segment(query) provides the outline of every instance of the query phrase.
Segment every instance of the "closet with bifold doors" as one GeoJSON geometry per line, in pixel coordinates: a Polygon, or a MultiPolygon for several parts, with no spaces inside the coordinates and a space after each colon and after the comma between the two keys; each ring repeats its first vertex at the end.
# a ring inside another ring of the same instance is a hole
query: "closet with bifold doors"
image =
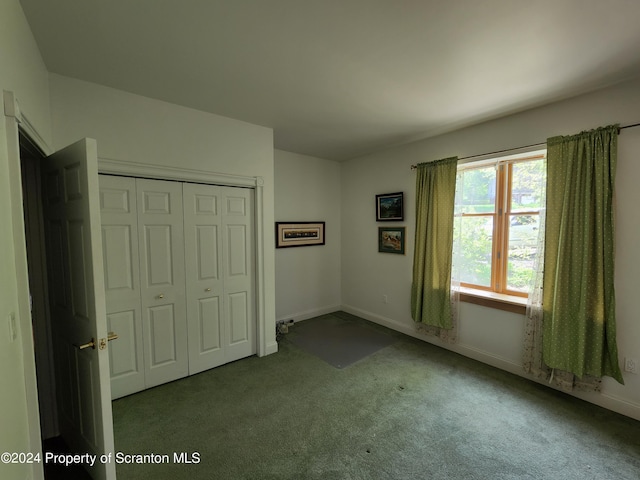
{"type": "Polygon", "coordinates": [[[118,340],[110,343],[110,363],[112,398],[117,398],[256,354],[254,203],[254,189],[108,175],[100,175],[100,201],[108,330],[118,334],[118,340]]]}

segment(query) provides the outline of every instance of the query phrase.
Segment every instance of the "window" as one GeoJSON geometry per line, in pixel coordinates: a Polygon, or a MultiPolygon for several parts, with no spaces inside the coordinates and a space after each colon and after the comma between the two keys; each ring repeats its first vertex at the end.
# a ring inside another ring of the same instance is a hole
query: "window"
{"type": "Polygon", "coordinates": [[[458,166],[456,186],[456,199],[454,237],[454,270],[458,272],[461,286],[479,290],[524,297],[534,273],[533,265],[537,249],[540,215],[540,211],[544,204],[544,191],[546,180],[545,151],[458,166]]]}

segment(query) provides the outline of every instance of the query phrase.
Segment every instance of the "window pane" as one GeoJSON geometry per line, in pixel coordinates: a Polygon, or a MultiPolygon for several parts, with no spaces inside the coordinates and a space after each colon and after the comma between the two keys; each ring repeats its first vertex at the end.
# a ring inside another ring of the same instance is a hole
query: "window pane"
{"type": "Polygon", "coordinates": [[[454,251],[454,271],[460,272],[460,282],[489,287],[491,283],[492,244],[493,226],[493,216],[483,217],[462,217],[456,223],[454,230],[455,239],[460,239],[459,243],[461,251],[454,251]]]}
{"type": "Polygon", "coordinates": [[[496,171],[494,166],[460,171],[456,184],[456,213],[495,213],[496,181],[496,171]]]}
{"type": "Polygon", "coordinates": [[[512,179],[511,212],[526,211],[539,211],[543,204],[544,189],[546,182],[546,171],[544,159],[537,160],[518,163],[513,164],[512,179]]]}
{"type": "Polygon", "coordinates": [[[507,289],[516,291],[527,292],[533,274],[534,260],[537,248],[539,225],[539,215],[510,215],[507,275],[507,289]]]}

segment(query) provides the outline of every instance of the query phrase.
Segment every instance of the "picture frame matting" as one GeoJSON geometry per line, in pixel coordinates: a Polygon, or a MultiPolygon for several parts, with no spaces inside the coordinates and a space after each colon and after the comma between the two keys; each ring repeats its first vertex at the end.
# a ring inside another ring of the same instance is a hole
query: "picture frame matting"
{"type": "Polygon", "coordinates": [[[276,222],[275,226],[276,242],[276,248],[283,248],[307,246],[321,245],[325,245],[325,221],[317,222],[276,222]]]}

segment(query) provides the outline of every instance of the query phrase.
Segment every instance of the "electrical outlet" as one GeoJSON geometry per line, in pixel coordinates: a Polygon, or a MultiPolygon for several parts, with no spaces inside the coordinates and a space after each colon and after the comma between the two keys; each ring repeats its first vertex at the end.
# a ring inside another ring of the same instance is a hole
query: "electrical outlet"
{"type": "Polygon", "coordinates": [[[635,374],[638,374],[638,360],[634,358],[625,358],[625,362],[624,369],[627,372],[635,374]]]}
{"type": "Polygon", "coordinates": [[[387,295],[383,295],[382,298],[383,303],[386,304],[388,303],[388,299],[387,295]]]}

